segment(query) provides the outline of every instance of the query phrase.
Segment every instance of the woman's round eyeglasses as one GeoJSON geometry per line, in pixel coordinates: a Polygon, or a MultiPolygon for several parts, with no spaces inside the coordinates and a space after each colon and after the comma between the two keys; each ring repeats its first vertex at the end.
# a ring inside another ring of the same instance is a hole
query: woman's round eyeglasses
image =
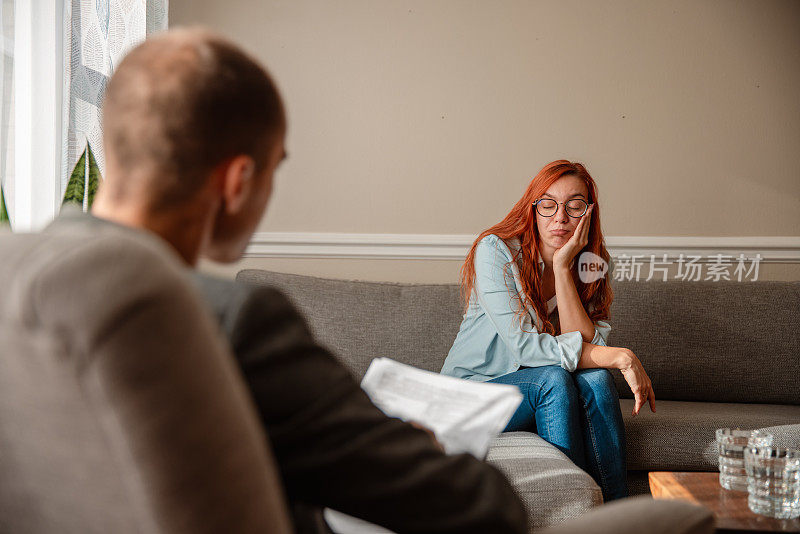
{"type": "Polygon", "coordinates": [[[564,204],[566,212],[570,217],[577,218],[582,217],[586,212],[588,208],[588,203],[580,198],[571,199],[562,203],[557,202],[552,199],[543,198],[536,201],[532,204],[536,209],[539,214],[545,217],[550,217],[556,214],[559,204],[564,204]]]}

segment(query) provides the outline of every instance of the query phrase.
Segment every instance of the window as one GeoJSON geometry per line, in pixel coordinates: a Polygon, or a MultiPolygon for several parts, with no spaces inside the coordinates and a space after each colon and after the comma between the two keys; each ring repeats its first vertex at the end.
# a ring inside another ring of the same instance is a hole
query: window
{"type": "Polygon", "coordinates": [[[0,0],[0,43],[2,55],[0,69],[0,176],[14,231],[36,231],[48,224],[58,212],[71,172],[89,143],[102,171],[103,159],[99,119],[99,109],[105,83],[125,52],[151,32],[166,29],[168,0],[99,0],[91,2],[76,0],[0,0]]]}

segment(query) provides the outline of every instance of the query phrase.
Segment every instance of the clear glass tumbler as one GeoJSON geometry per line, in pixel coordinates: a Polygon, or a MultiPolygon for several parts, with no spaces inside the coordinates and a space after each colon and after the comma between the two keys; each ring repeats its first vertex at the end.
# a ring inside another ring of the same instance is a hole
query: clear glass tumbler
{"type": "Polygon", "coordinates": [[[761,431],[724,428],[716,430],[716,437],[719,455],[718,459],[720,476],[720,485],[727,490],[748,491],[747,478],[744,463],[744,449],[748,446],[760,447],[772,445],[773,435],[761,431]]]}
{"type": "Polygon", "coordinates": [[[800,450],[783,448],[765,447],[754,447],[748,446],[745,450],[745,463],[748,485],[748,505],[753,512],[771,517],[782,519],[791,519],[800,517],[800,450]]]}

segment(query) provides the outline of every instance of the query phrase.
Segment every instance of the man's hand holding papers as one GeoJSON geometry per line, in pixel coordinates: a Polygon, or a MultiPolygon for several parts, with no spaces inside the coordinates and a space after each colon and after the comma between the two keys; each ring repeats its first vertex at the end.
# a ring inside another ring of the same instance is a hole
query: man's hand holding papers
{"type": "MultiPolygon", "coordinates": [[[[492,439],[503,430],[522,400],[522,395],[515,386],[468,381],[418,369],[387,358],[374,359],[360,384],[375,405],[388,415],[433,432],[435,438],[447,454],[469,453],[481,459],[485,458],[492,439]]],[[[377,533],[390,533],[388,530],[330,509],[325,509],[325,518],[332,530],[338,534],[377,533]]]]}

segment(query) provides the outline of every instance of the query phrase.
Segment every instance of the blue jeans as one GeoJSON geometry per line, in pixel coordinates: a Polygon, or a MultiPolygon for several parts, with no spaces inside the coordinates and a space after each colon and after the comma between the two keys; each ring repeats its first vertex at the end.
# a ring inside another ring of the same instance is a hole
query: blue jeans
{"type": "Polygon", "coordinates": [[[532,431],[562,451],[578,466],[589,473],[600,486],[605,501],[627,497],[625,436],[618,395],[611,373],[606,369],[583,369],[570,373],[559,366],[544,366],[529,368],[524,367],[517,371],[489,381],[517,386],[525,397],[504,431],[532,431]]]}

